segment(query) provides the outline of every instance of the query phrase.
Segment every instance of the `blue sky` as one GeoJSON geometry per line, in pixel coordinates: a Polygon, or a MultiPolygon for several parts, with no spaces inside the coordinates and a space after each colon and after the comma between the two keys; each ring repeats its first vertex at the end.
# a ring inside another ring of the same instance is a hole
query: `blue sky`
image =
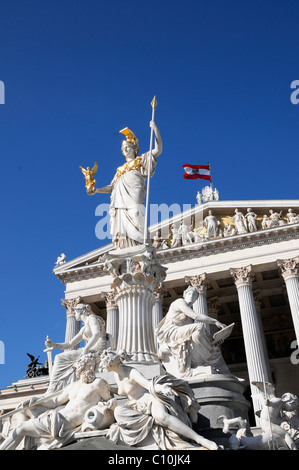
{"type": "Polygon", "coordinates": [[[25,376],[28,361],[27,352],[45,360],[44,341],[47,334],[56,342],[64,339],[65,311],[59,300],[64,297],[64,286],[53,274],[52,269],[59,253],[64,252],[69,260],[104,244],[95,237],[96,205],[109,201],[108,196],[100,195],[91,198],[86,195],[79,165],[90,166],[97,160],[100,167],[96,178],[100,186],[110,183],[117,166],[123,163],[119,130],[127,126],[139,137],[141,153],[149,149],[151,101],[155,93],[158,100],[156,119],[161,131],[164,147],[155,176],[151,182],[151,203],[196,204],[196,192],[206,184],[202,180],[184,181],[182,164],[211,164],[213,182],[223,200],[270,199],[298,199],[298,146],[299,106],[291,103],[291,82],[299,78],[299,58],[298,1],[286,0],[237,1],[165,0],[146,2],[136,1],[68,0],[20,1],[0,2],[0,79],[5,83],[5,104],[0,106],[1,197],[2,204],[0,340],[5,344],[5,364],[0,364],[0,389],[25,376]]]}

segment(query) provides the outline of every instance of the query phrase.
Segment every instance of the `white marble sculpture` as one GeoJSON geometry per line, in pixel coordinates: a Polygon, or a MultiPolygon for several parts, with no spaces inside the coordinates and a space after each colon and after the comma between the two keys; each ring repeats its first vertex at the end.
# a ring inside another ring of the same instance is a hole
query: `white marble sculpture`
{"type": "Polygon", "coordinates": [[[192,308],[199,295],[197,289],[190,286],[184,292],[183,297],[172,302],[166,315],[156,328],[156,335],[159,346],[158,355],[168,372],[181,377],[186,377],[196,375],[200,366],[210,366],[216,371],[225,374],[230,374],[229,370],[223,359],[219,347],[213,343],[213,338],[206,327],[206,325],[214,325],[221,330],[226,326],[217,320],[206,315],[196,313],[192,308]]]}
{"type": "Polygon", "coordinates": [[[221,228],[221,223],[217,217],[213,215],[213,214],[212,210],[209,210],[208,215],[209,216],[206,216],[204,220],[205,234],[205,238],[207,239],[214,238],[220,236],[221,236],[221,231],[220,226],[221,228]]]}
{"type": "Polygon", "coordinates": [[[287,222],[288,224],[292,224],[297,223],[299,222],[299,215],[297,215],[295,211],[291,208],[289,208],[287,214],[286,213],[287,222]]]}
{"type": "Polygon", "coordinates": [[[235,211],[235,215],[232,217],[230,217],[234,223],[236,228],[237,234],[242,234],[247,233],[247,227],[246,220],[242,212],[240,212],[236,207],[235,211]]]}
{"type": "Polygon", "coordinates": [[[246,221],[247,219],[247,224],[249,232],[252,232],[257,231],[257,224],[256,220],[257,218],[257,214],[254,213],[250,207],[249,209],[248,207],[247,212],[245,215],[246,221]]]}
{"type": "Polygon", "coordinates": [[[101,352],[110,345],[109,338],[107,338],[104,320],[99,316],[93,313],[90,305],[78,304],[75,308],[75,316],[77,321],[82,321],[83,325],[78,334],[73,337],[72,340],[66,343],[56,343],[49,339],[45,342],[46,348],[57,349],[61,349],[66,350],[62,353],[56,355],[48,389],[46,394],[51,394],[57,390],[62,388],[76,379],[76,374],[72,366],[77,360],[79,356],[91,352],[101,352]],[[84,347],[79,349],[72,349],[82,341],[86,341],[84,347]]]}
{"type": "Polygon", "coordinates": [[[116,249],[120,249],[129,247],[139,245],[144,243],[144,201],[146,193],[146,182],[150,168],[150,178],[154,175],[158,156],[162,153],[162,141],[159,130],[155,122],[151,121],[150,126],[155,135],[155,145],[151,153],[147,152],[138,157],[139,145],[138,140],[132,131],[128,129],[121,131],[126,135],[126,139],[122,144],[121,150],[126,159],[126,163],[119,167],[113,179],[109,185],[91,190],[87,190],[88,194],[105,193],[111,194],[110,211],[110,217],[112,241],[116,249]]]}
{"type": "Polygon", "coordinates": [[[182,241],[182,245],[184,246],[187,245],[192,244],[193,241],[191,236],[190,233],[190,226],[189,226],[183,221],[182,221],[178,231],[182,241]]]}
{"type": "Polygon", "coordinates": [[[61,253],[60,257],[59,255],[55,264],[56,268],[57,267],[62,265],[65,264],[66,260],[66,255],[63,253],[61,253]]]}
{"type": "Polygon", "coordinates": [[[195,227],[194,227],[192,235],[193,241],[195,244],[200,243],[203,241],[203,238],[201,234],[197,231],[195,227]]]}
{"type": "Polygon", "coordinates": [[[198,191],[196,196],[197,202],[198,204],[205,203],[211,201],[218,201],[219,199],[219,192],[216,188],[213,190],[212,186],[205,186],[202,190],[202,192],[198,191]]]}
{"type": "Polygon", "coordinates": [[[224,416],[218,417],[218,422],[223,424],[223,433],[233,433],[229,439],[229,448],[233,450],[245,449],[246,450],[297,450],[292,434],[290,425],[286,426],[286,413],[293,412],[298,406],[298,402],[297,397],[289,393],[284,394],[282,397],[276,397],[273,385],[269,383],[257,382],[252,383],[260,390],[262,406],[259,413],[261,433],[255,436],[249,435],[246,420],[239,417],[232,419],[228,419],[224,416]]]}
{"type": "MultiPolygon", "coordinates": [[[[80,357],[74,364],[77,376],[77,380],[68,386],[55,397],[46,397],[43,403],[43,412],[37,416],[26,421],[16,427],[0,446],[0,450],[12,450],[16,449],[25,437],[24,447],[28,450],[34,448],[43,449],[55,449],[63,446],[72,441],[75,433],[80,429],[85,417],[87,411],[92,407],[104,401],[107,409],[113,409],[116,404],[115,400],[111,394],[110,387],[106,381],[100,378],[96,378],[94,372],[96,364],[96,359],[95,355],[89,353],[80,357]]],[[[30,399],[30,406],[34,409],[34,402],[38,399],[34,397],[30,399]]]]}
{"type": "Polygon", "coordinates": [[[171,247],[173,248],[177,247],[181,245],[181,235],[179,230],[180,228],[177,224],[173,224],[171,227],[172,235],[172,240],[171,247]]]}
{"type": "Polygon", "coordinates": [[[286,222],[283,220],[282,215],[282,211],[279,212],[279,213],[271,209],[269,211],[270,215],[268,221],[268,227],[266,228],[273,228],[281,226],[286,225],[286,222]]]}
{"type": "Polygon", "coordinates": [[[125,351],[117,353],[109,349],[102,354],[100,367],[106,371],[114,373],[119,395],[129,400],[124,404],[120,404],[114,409],[115,422],[108,431],[107,437],[115,443],[124,443],[130,446],[139,446],[153,444],[160,450],[199,448],[203,447],[214,451],[219,447],[213,442],[197,434],[192,428],[192,423],[197,422],[197,413],[200,408],[188,383],[174,377],[167,375],[146,379],[144,375],[135,368],[123,363],[127,359],[125,351]],[[197,447],[191,444],[190,440],[197,442],[197,447]]]}
{"type": "Polygon", "coordinates": [[[171,228],[172,236],[172,240],[171,247],[173,248],[177,247],[181,245],[181,236],[179,230],[180,226],[179,226],[176,224],[172,224],[171,228]]]}
{"type": "Polygon", "coordinates": [[[228,222],[227,222],[224,227],[224,231],[223,233],[224,237],[226,237],[233,236],[237,234],[236,230],[234,226],[228,222]]]}
{"type": "Polygon", "coordinates": [[[292,438],[296,445],[297,449],[299,449],[299,421],[298,412],[299,404],[298,397],[291,393],[287,392],[281,397],[281,401],[285,403],[281,412],[281,417],[280,426],[288,432],[292,438]]]}

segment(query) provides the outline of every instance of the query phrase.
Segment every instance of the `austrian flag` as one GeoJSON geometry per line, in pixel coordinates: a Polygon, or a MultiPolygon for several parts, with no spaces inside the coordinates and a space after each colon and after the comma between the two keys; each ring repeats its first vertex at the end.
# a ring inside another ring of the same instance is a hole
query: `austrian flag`
{"type": "Polygon", "coordinates": [[[185,179],[203,179],[211,181],[210,170],[210,165],[196,165],[184,164],[183,167],[185,171],[184,176],[185,179]]]}

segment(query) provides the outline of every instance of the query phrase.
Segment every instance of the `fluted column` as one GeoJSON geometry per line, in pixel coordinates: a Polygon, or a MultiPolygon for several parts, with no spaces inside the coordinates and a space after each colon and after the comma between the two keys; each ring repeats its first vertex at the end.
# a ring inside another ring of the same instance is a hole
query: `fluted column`
{"type": "MultiPolygon", "coordinates": [[[[251,383],[255,381],[261,382],[266,381],[271,381],[268,375],[268,373],[259,323],[252,288],[252,281],[254,278],[252,271],[252,265],[241,268],[230,270],[237,288],[240,308],[240,313],[243,332],[244,341],[247,364],[249,379],[251,389],[254,412],[260,411],[261,405],[258,396],[259,390],[251,383]]],[[[259,425],[259,420],[256,416],[256,424],[259,425]]]]}
{"type": "MultiPolygon", "coordinates": [[[[190,277],[185,277],[185,281],[189,283],[190,286],[194,287],[198,291],[199,295],[197,299],[194,303],[192,308],[196,313],[204,315],[208,315],[207,299],[206,295],[207,289],[209,285],[209,281],[207,279],[206,273],[190,277]]],[[[205,323],[205,328],[210,332],[210,325],[205,323]]]]}
{"type": "MultiPolygon", "coordinates": [[[[217,296],[215,297],[209,298],[207,301],[208,314],[209,316],[218,320],[218,316],[221,308],[221,304],[220,304],[217,296]]],[[[220,330],[214,325],[210,325],[210,333],[213,334],[220,330]]]]}
{"type": "Polygon", "coordinates": [[[255,289],[253,292],[254,300],[257,313],[257,317],[259,325],[259,329],[261,337],[264,352],[266,365],[268,373],[268,377],[271,378],[272,376],[269,357],[266,342],[265,336],[262,323],[261,311],[261,307],[263,303],[263,299],[261,295],[260,289],[255,289]]]}
{"type": "MultiPolygon", "coordinates": [[[[75,307],[82,301],[81,297],[78,297],[74,299],[63,299],[61,300],[62,304],[66,309],[66,325],[65,338],[65,342],[69,342],[80,330],[80,326],[81,328],[80,322],[76,320],[75,315],[75,307]]],[[[78,349],[80,345],[77,345],[70,349],[78,349]]]]}
{"type": "Polygon", "coordinates": [[[284,279],[286,285],[287,293],[291,311],[294,326],[297,342],[299,342],[299,256],[289,259],[282,260],[278,260],[277,264],[280,269],[281,274],[284,279]]]}
{"type": "Polygon", "coordinates": [[[111,343],[112,348],[116,350],[118,338],[119,318],[118,307],[115,300],[115,293],[111,291],[102,295],[105,298],[107,315],[106,320],[106,333],[110,335],[111,343]]]}
{"type": "Polygon", "coordinates": [[[153,329],[154,335],[154,341],[156,349],[157,352],[158,348],[158,344],[155,332],[157,326],[163,318],[163,299],[167,291],[160,285],[156,291],[155,292],[154,291],[155,301],[152,312],[153,329]]]}

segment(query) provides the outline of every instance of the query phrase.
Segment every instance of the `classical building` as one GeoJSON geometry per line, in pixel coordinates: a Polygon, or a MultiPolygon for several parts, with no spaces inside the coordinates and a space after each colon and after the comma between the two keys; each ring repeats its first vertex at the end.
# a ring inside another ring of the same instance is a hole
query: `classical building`
{"type": "MultiPolygon", "coordinates": [[[[251,426],[255,425],[254,413],[259,407],[251,388],[252,381],[268,381],[274,383],[278,397],[287,391],[299,396],[299,366],[296,359],[296,342],[299,338],[299,214],[299,200],[222,201],[216,196],[205,202],[197,196],[198,203],[191,209],[166,219],[150,228],[151,239],[156,249],[156,255],[166,274],[165,278],[155,292],[156,302],[152,310],[151,328],[147,327],[142,335],[153,334],[153,348],[157,347],[154,331],[172,301],[182,296],[183,292],[190,283],[198,288],[200,295],[197,308],[227,325],[234,324],[232,334],[221,346],[223,356],[232,374],[245,380],[247,400],[252,402],[251,426]]],[[[74,336],[80,326],[75,318],[73,308],[79,301],[90,304],[94,312],[105,319],[107,331],[112,336],[116,349],[123,346],[124,319],[120,319],[111,273],[107,269],[107,253],[114,247],[109,244],[88,253],[84,253],[71,261],[62,260],[54,267],[54,273],[65,286],[65,298],[62,303],[66,308],[66,341],[74,336]]],[[[22,389],[22,384],[17,383],[0,392],[0,408],[7,410],[13,408],[13,386],[22,389]]],[[[23,386],[25,394],[31,394],[27,379],[23,386]]],[[[46,385],[46,378],[40,378],[42,390],[46,385]]]]}

